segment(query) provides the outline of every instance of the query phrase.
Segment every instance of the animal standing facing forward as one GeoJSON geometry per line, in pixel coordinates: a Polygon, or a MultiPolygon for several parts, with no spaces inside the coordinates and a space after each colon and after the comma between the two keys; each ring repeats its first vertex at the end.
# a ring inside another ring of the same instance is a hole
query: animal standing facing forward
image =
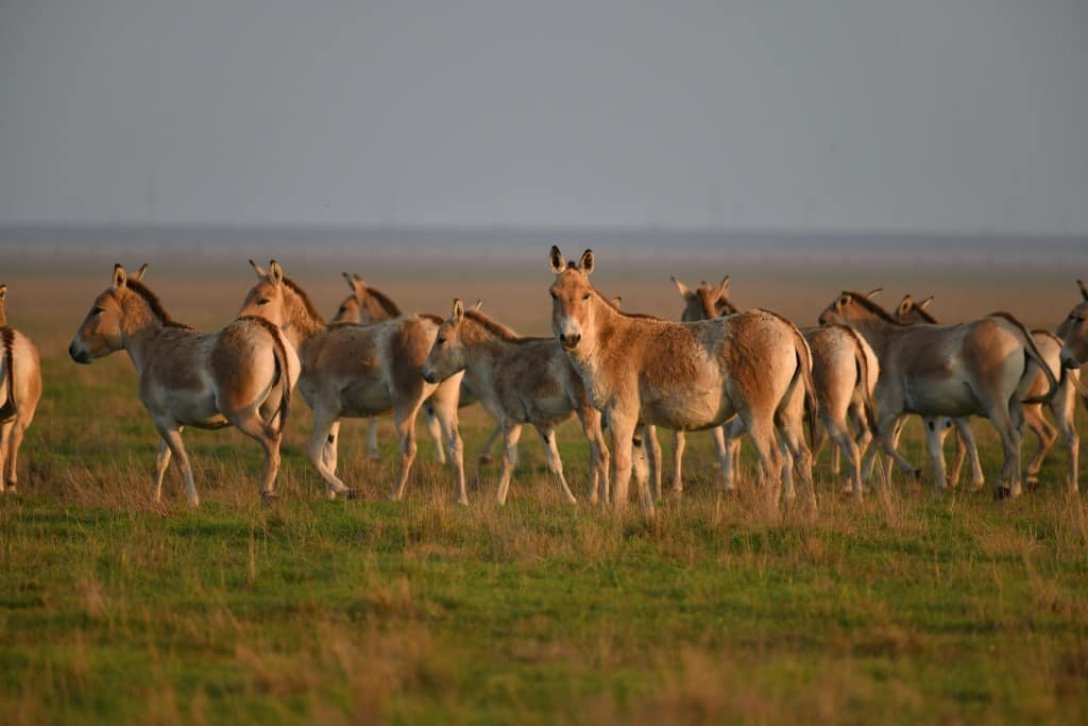
{"type": "Polygon", "coordinates": [[[32,421],[41,395],[42,385],[38,349],[25,335],[9,326],[7,322],[6,303],[7,286],[0,284],[0,344],[2,348],[0,355],[0,492],[15,491],[17,484],[17,458],[25,431],[32,421]]]}

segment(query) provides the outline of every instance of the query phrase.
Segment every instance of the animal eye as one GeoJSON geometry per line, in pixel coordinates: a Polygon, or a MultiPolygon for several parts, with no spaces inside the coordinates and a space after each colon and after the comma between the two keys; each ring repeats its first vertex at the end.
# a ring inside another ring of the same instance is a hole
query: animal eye
{"type": "Polygon", "coordinates": [[[587,293],[583,295],[582,299],[583,301],[587,301],[590,299],[591,295],[590,293],[587,293]]]}
{"type": "Polygon", "coordinates": [[[99,315],[106,311],[105,310],[105,309],[101,307],[95,307],[92,312],[93,315],[99,315]]]}
{"type": "Polygon", "coordinates": [[[446,340],[444,337],[438,337],[436,340],[437,345],[441,346],[445,344],[446,340]]]}
{"type": "Polygon", "coordinates": [[[271,301],[267,298],[262,298],[258,300],[258,305],[266,305],[271,301]]]}
{"type": "Polygon", "coordinates": [[[338,313],[345,313],[347,309],[345,305],[341,305],[338,311],[338,313]]]}

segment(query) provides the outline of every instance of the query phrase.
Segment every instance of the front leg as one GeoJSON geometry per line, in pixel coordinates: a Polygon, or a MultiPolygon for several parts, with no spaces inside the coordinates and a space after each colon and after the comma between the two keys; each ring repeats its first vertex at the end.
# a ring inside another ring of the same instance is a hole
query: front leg
{"type": "Polygon", "coordinates": [[[175,459],[180,470],[185,484],[188,501],[193,508],[198,507],[200,502],[195,485],[189,459],[183,443],[181,435],[182,427],[172,421],[155,421],[155,426],[175,459]]]}

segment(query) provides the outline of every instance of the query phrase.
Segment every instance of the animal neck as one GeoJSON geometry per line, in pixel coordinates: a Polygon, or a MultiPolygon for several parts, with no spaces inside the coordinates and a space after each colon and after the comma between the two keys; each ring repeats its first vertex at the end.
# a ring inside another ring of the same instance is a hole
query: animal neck
{"type": "Polygon", "coordinates": [[[284,279],[284,321],[281,327],[285,336],[296,350],[300,350],[305,343],[319,333],[326,330],[327,326],[324,320],[316,310],[303,291],[293,283],[284,279]]]}
{"type": "Polygon", "coordinates": [[[402,313],[398,306],[387,296],[383,293],[373,288],[368,287],[364,298],[360,303],[369,315],[372,322],[379,322],[399,317],[402,313]]]}
{"type": "MultiPolygon", "coordinates": [[[[129,355],[137,371],[142,371],[147,357],[147,349],[153,342],[167,327],[167,322],[154,311],[147,301],[138,294],[130,293],[122,302],[123,317],[121,323],[121,346],[129,355]]],[[[173,323],[171,327],[183,327],[173,323]]]]}

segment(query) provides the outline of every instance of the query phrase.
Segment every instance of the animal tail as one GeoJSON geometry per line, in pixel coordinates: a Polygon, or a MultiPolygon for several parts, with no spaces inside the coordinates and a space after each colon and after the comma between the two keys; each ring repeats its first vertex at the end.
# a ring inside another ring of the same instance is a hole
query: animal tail
{"type": "Polygon", "coordinates": [[[814,447],[817,434],[818,420],[818,404],[812,370],[813,364],[811,349],[801,332],[794,324],[790,323],[790,328],[794,338],[795,348],[800,376],[804,386],[805,398],[805,412],[809,430],[809,446],[814,447]]]}
{"type": "Polygon", "coordinates": [[[274,358],[279,380],[282,385],[282,393],[279,409],[274,417],[279,419],[275,434],[278,435],[282,433],[285,427],[289,410],[292,390],[289,360],[282,334],[278,327],[263,317],[246,315],[239,318],[241,320],[250,320],[256,322],[269,332],[273,341],[274,358]]]}
{"type": "Polygon", "coordinates": [[[841,326],[849,332],[855,343],[855,362],[858,379],[858,384],[861,388],[862,403],[867,425],[874,436],[878,434],[876,408],[869,385],[870,375],[869,360],[865,350],[866,346],[859,333],[852,327],[848,325],[841,326]]]}
{"type": "MultiPolygon", "coordinates": [[[[991,317],[999,317],[1011,323],[1021,336],[1025,351],[1025,358],[1037,364],[1048,379],[1050,387],[1045,395],[1031,399],[1025,402],[1034,403],[1042,403],[1050,400],[1061,384],[1054,374],[1050,367],[1043,358],[1036,345],[1033,337],[1026,327],[1010,313],[999,311],[991,313],[991,317]]],[[[1064,383],[1064,370],[1061,374],[1064,383]]]]}
{"type": "Polygon", "coordinates": [[[7,394],[5,402],[0,408],[0,420],[8,420],[16,414],[18,407],[15,395],[15,378],[13,362],[14,358],[14,330],[7,325],[0,327],[0,335],[4,348],[4,362],[7,381],[7,394]]]}

